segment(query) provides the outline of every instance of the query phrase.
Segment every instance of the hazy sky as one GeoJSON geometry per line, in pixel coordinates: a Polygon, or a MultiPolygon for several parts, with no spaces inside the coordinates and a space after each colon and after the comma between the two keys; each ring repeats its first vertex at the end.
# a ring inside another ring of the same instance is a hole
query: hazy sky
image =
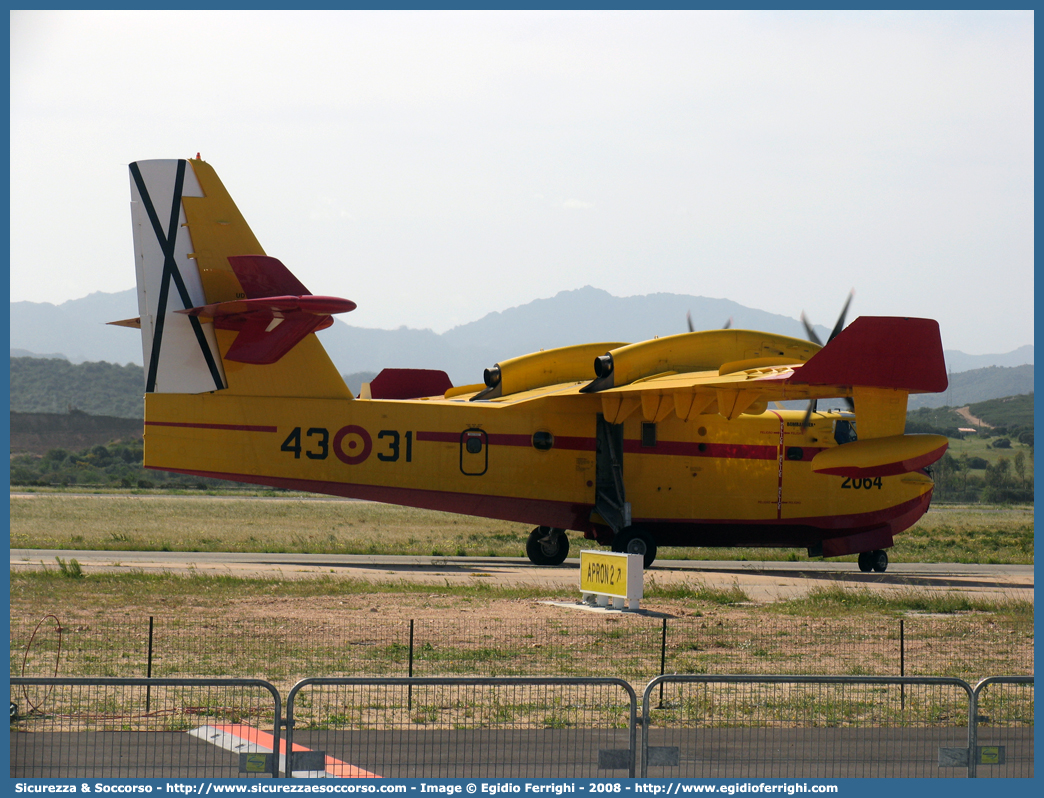
{"type": "Polygon", "coordinates": [[[619,296],[663,292],[703,295],[832,325],[849,289],[857,292],[849,315],[927,316],[940,320],[945,347],[976,354],[1008,351],[1033,341],[1033,12],[813,13],[775,12],[11,12],[11,17],[11,299],[56,302],[134,286],[127,163],[148,158],[202,157],[215,167],[268,254],[281,259],[313,293],[348,297],[359,305],[345,320],[366,327],[448,327],[564,290],[594,285],[619,296]]]}

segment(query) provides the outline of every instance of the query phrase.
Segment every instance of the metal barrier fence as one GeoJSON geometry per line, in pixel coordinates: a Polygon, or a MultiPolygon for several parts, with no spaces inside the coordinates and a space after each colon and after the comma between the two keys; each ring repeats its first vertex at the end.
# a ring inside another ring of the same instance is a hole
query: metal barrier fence
{"type": "Polygon", "coordinates": [[[976,722],[972,727],[974,735],[969,749],[978,753],[972,760],[973,775],[980,777],[1006,777],[1033,778],[1034,710],[1033,677],[990,677],[975,686],[976,722]]]}
{"type": "Polygon", "coordinates": [[[1031,675],[1034,663],[1032,617],[965,614],[951,617],[882,617],[854,624],[849,616],[808,619],[749,612],[739,617],[711,613],[674,618],[576,613],[576,617],[537,617],[527,621],[466,617],[393,621],[355,617],[278,620],[110,617],[105,619],[11,618],[11,676],[204,677],[248,676],[265,679],[287,690],[300,679],[315,675],[344,677],[429,676],[586,676],[594,671],[642,683],[665,673],[919,676],[948,676],[974,682],[992,673],[1031,675]]]}
{"type": "Polygon", "coordinates": [[[624,680],[604,678],[312,678],[296,684],[286,700],[286,740],[280,740],[281,698],[273,685],[253,679],[106,679],[12,678],[12,703],[19,701],[20,717],[11,719],[11,777],[219,777],[257,776],[418,777],[679,777],[683,778],[1020,777],[1033,777],[1033,677],[990,677],[972,688],[960,679],[923,677],[731,676],[670,675],[653,680],[645,689],[639,718],[635,690],[624,680]]]}
{"type": "Polygon", "coordinates": [[[294,687],[287,700],[287,745],[323,752],[317,764],[327,763],[325,768],[303,764],[294,753],[293,771],[325,771],[331,775],[376,776],[403,778],[470,777],[634,777],[637,736],[637,695],[624,680],[604,678],[499,678],[307,679],[294,687]]]}
{"type": "Polygon", "coordinates": [[[969,749],[975,720],[972,688],[960,679],[923,677],[737,676],[670,676],[660,677],[649,684],[643,698],[644,734],[643,738],[642,777],[741,778],[953,777],[960,774],[951,769],[941,770],[940,749],[969,749]]]}
{"type": "MultiPolygon", "coordinates": [[[[265,775],[264,769],[240,771],[240,755],[257,748],[280,749],[281,696],[269,683],[252,679],[104,679],[11,678],[12,719],[10,741],[11,777],[86,778],[97,777],[222,777],[265,775]]],[[[277,775],[275,762],[268,762],[267,776],[277,775]]]]}

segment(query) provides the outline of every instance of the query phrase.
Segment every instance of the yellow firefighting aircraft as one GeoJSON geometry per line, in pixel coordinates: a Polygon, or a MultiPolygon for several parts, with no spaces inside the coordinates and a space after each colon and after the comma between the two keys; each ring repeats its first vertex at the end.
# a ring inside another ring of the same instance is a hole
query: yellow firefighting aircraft
{"type": "Polygon", "coordinates": [[[503,360],[485,371],[483,384],[453,387],[443,371],[388,368],[353,397],[314,333],[356,305],[348,300],[312,294],[277,260],[266,255],[211,166],[197,159],[145,161],[130,164],[134,242],[140,318],[115,323],[140,327],[145,361],[145,465],[151,468],[534,524],[526,550],[534,564],[559,564],[567,557],[569,529],[621,552],[642,553],[648,567],[661,546],[805,547],[812,558],[857,554],[861,571],[885,571],[893,538],[927,512],[934,485],[926,467],[942,456],[948,443],[941,435],[904,435],[908,393],[942,392],[948,386],[937,322],[918,318],[861,317],[843,330],[843,318],[827,345],[763,332],[729,329],[683,333],[637,343],[603,342],[553,349],[503,360]],[[816,412],[816,399],[851,397],[855,411],[816,412]],[[805,411],[779,409],[779,401],[807,400],[805,411]]]}

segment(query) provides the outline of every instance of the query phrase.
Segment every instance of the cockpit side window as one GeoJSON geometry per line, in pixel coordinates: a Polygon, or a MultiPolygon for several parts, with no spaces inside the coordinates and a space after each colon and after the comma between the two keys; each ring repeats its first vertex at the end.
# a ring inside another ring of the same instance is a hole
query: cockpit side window
{"type": "Polygon", "coordinates": [[[856,441],[857,437],[855,423],[856,422],[842,419],[835,422],[834,435],[834,439],[838,445],[856,441]]]}

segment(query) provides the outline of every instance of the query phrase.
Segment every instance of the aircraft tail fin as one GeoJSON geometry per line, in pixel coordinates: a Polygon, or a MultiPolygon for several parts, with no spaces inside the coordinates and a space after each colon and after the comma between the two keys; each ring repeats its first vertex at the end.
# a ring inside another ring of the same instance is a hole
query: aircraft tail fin
{"type": "Polygon", "coordinates": [[[789,380],[794,383],[851,386],[860,439],[882,438],[904,434],[909,393],[934,393],[946,391],[948,382],[938,322],[930,319],[891,317],[859,317],[799,368],[789,380]]]}
{"type": "Polygon", "coordinates": [[[933,393],[945,391],[948,383],[938,322],[931,319],[893,317],[859,317],[798,369],[790,381],[801,384],[839,384],[893,389],[913,393],[933,393]]]}
{"type": "Polygon", "coordinates": [[[351,398],[351,393],[313,333],[332,324],[331,314],[353,310],[356,303],[339,298],[314,296],[280,261],[266,255],[213,168],[198,159],[141,161],[130,164],[134,245],[143,356],[146,367],[146,393],[197,394],[218,391],[244,395],[351,398]]]}

